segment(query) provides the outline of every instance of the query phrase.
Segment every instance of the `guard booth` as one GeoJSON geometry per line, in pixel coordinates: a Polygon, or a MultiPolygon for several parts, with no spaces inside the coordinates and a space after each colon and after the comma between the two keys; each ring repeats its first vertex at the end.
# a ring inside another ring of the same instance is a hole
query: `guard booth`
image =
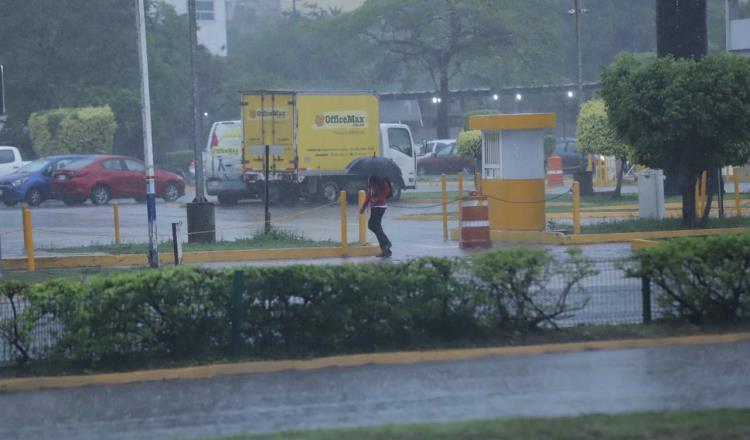
{"type": "Polygon", "coordinates": [[[545,205],[544,130],[556,127],[556,114],[503,114],[470,116],[470,126],[471,130],[482,130],[482,147],[481,182],[482,194],[487,197],[489,206],[489,220],[491,229],[496,230],[523,231],[545,231],[545,205]]]}

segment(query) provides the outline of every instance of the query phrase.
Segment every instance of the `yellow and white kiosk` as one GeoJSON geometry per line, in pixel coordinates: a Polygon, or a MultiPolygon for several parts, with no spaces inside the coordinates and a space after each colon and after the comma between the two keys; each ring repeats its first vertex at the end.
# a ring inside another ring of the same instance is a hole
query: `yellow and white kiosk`
{"type": "Polygon", "coordinates": [[[491,230],[520,231],[545,231],[545,206],[544,129],[556,127],[556,114],[504,114],[471,116],[469,124],[471,130],[482,130],[482,153],[481,184],[482,194],[487,196],[489,207],[489,221],[491,230]]]}

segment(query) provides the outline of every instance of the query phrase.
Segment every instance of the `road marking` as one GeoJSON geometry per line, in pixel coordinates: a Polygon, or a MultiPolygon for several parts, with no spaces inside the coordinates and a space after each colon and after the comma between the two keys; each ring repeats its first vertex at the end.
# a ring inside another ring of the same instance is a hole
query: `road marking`
{"type": "Polygon", "coordinates": [[[192,367],[90,375],[7,379],[0,380],[0,393],[4,392],[75,388],[90,386],[105,386],[169,380],[187,380],[204,379],[230,375],[273,373],[291,370],[303,371],[337,367],[356,367],[370,364],[379,365],[404,365],[431,362],[443,362],[509,356],[525,356],[607,350],[617,350],[685,345],[719,344],[746,341],[750,341],[750,332],[729,334],[643,339],[579,342],[570,343],[488,348],[400,352],[336,356],[303,360],[269,361],[218,364],[192,367]]]}

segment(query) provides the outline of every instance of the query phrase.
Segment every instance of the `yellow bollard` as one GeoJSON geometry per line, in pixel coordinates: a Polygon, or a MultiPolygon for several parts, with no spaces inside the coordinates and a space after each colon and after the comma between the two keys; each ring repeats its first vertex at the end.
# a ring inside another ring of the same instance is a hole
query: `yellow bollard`
{"type": "MultiPolygon", "coordinates": [[[[366,246],[366,217],[364,213],[360,211],[359,216],[359,246],[366,246]]],[[[361,211],[364,207],[366,198],[366,194],[364,190],[360,190],[358,193],[358,206],[361,211]]]]}
{"type": "Polygon", "coordinates": [[[35,262],[32,229],[32,216],[31,211],[27,208],[23,208],[22,214],[23,220],[24,238],[24,242],[27,258],[27,268],[28,272],[35,272],[35,262]]]}
{"type": "Polygon", "coordinates": [[[112,205],[113,207],[114,224],[115,238],[115,244],[121,244],[120,225],[119,208],[119,204],[116,203],[112,205]]]}
{"type": "Polygon", "coordinates": [[[443,174],[441,176],[442,207],[442,211],[443,229],[444,240],[448,240],[448,224],[447,201],[446,176],[447,175],[443,174]]]}
{"type": "Polygon", "coordinates": [[[461,217],[463,197],[464,196],[463,185],[463,172],[459,172],[458,175],[458,199],[457,203],[458,209],[458,218],[460,222],[461,217]]]}
{"type": "Polygon", "coordinates": [[[348,249],[347,224],[347,202],[346,191],[341,191],[340,194],[341,220],[341,247],[345,254],[348,249]]]}
{"type": "Polygon", "coordinates": [[[580,214],[580,185],[578,181],[574,181],[572,186],[573,198],[573,235],[581,235],[580,214]]]}
{"type": "Polygon", "coordinates": [[[735,199],[736,211],[737,217],[741,217],[741,204],[740,197],[739,174],[739,167],[733,167],[733,182],[735,199]]]}

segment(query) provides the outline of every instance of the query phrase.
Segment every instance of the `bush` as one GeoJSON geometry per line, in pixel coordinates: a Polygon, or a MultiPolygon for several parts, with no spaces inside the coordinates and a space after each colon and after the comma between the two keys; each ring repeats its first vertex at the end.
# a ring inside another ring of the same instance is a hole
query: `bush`
{"type": "Polygon", "coordinates": [[[656,298],[666,316],[684,319],[695,324],[710,322],[723,322],[742,319],[750,319],[750,235],[732,235],[701,238],[684,238],[665,241],[656,247],[639,251],[635,257],[636,265],[629,270],[631,276],[646,277],[663,290],[664,294],[656,298]]]}
{"type": "Polygon", "coordinates": [[[573,253],[564,261],[558,261],[545,251],[500,250],[472,258],[456,259],[428,257],[396,264],[373,264],[330,266],[293,266],[244,269],[245,283],[238,310],[233,305],[233,271],[183,267],[158,271],[148,270],[90,278],[84,281],[54,280],[30,288],[20,285],[2,288],[5,296],[23,296],[28,305],[23,314],[0,328],[21,330],[1,333],[27,359],[31,328],[47,330],[51,347],[38,357],[69,360],[81,366],[126,365],[133,360],[148,358],[191,359],[228,351],[232,343],[232,322],[236,313],[242,318],[238,325],[242,351],[259,356],[300,356],[410,348],[448,341],[488,338],[508,330],[523,331],[556,326],[555,320],[569,316],[585,304],[585,297],[570,305],[569,295],[583,278],[593,274],[588,261],[573,253]]]}
{"type": "Polygon", "coordinates": [[[479,291],[483,293],[486,299],[484,310],[490,326],[503,330],[526,331],[538,329],[541,325],[557,328],[556,320],[572,317],[576,311],[582,310],[588,302],[588,298],[583,296],[573,303],[568,302],[571,291],[583,279],[598,273],[587,259],[581,257],[579,250],[570,250],[566,261],[559,263],[545,250],[510,249],[506,251],[486,253],[472,259],[472,268],[477,280],[479,291]],[[558,289],[551,288],[551,283],[554,278],[562,279],[562,286],[558,289]]]}
{"type": "Polygon", "coordinates": [[[470,131],[463,131],[458,134],[457,145],[457,152],[462,157],[472,159],[479,163],[481,160],[482,151],[481,153],[482,144],[481,131],[477,130],[470,131]]]}
{"type": "Polygon", "coordinates": [[[28,121],[29,131],[35,153],[41,156],[76,153],[97,153],[108,154],[112,152],[114,140],[114,134],[117,127],[114,114],[109,106],[101,107],[65,108],[32,113],[28,121]]]}
{"type": "Polygon", "coordinates": [[[180,151],[167,152],[164,156],[164,164],[169,165],[174,167],[183,168],[187,167],[194,158],[194,152],[191,150],[178,150],[180,151]]]}

